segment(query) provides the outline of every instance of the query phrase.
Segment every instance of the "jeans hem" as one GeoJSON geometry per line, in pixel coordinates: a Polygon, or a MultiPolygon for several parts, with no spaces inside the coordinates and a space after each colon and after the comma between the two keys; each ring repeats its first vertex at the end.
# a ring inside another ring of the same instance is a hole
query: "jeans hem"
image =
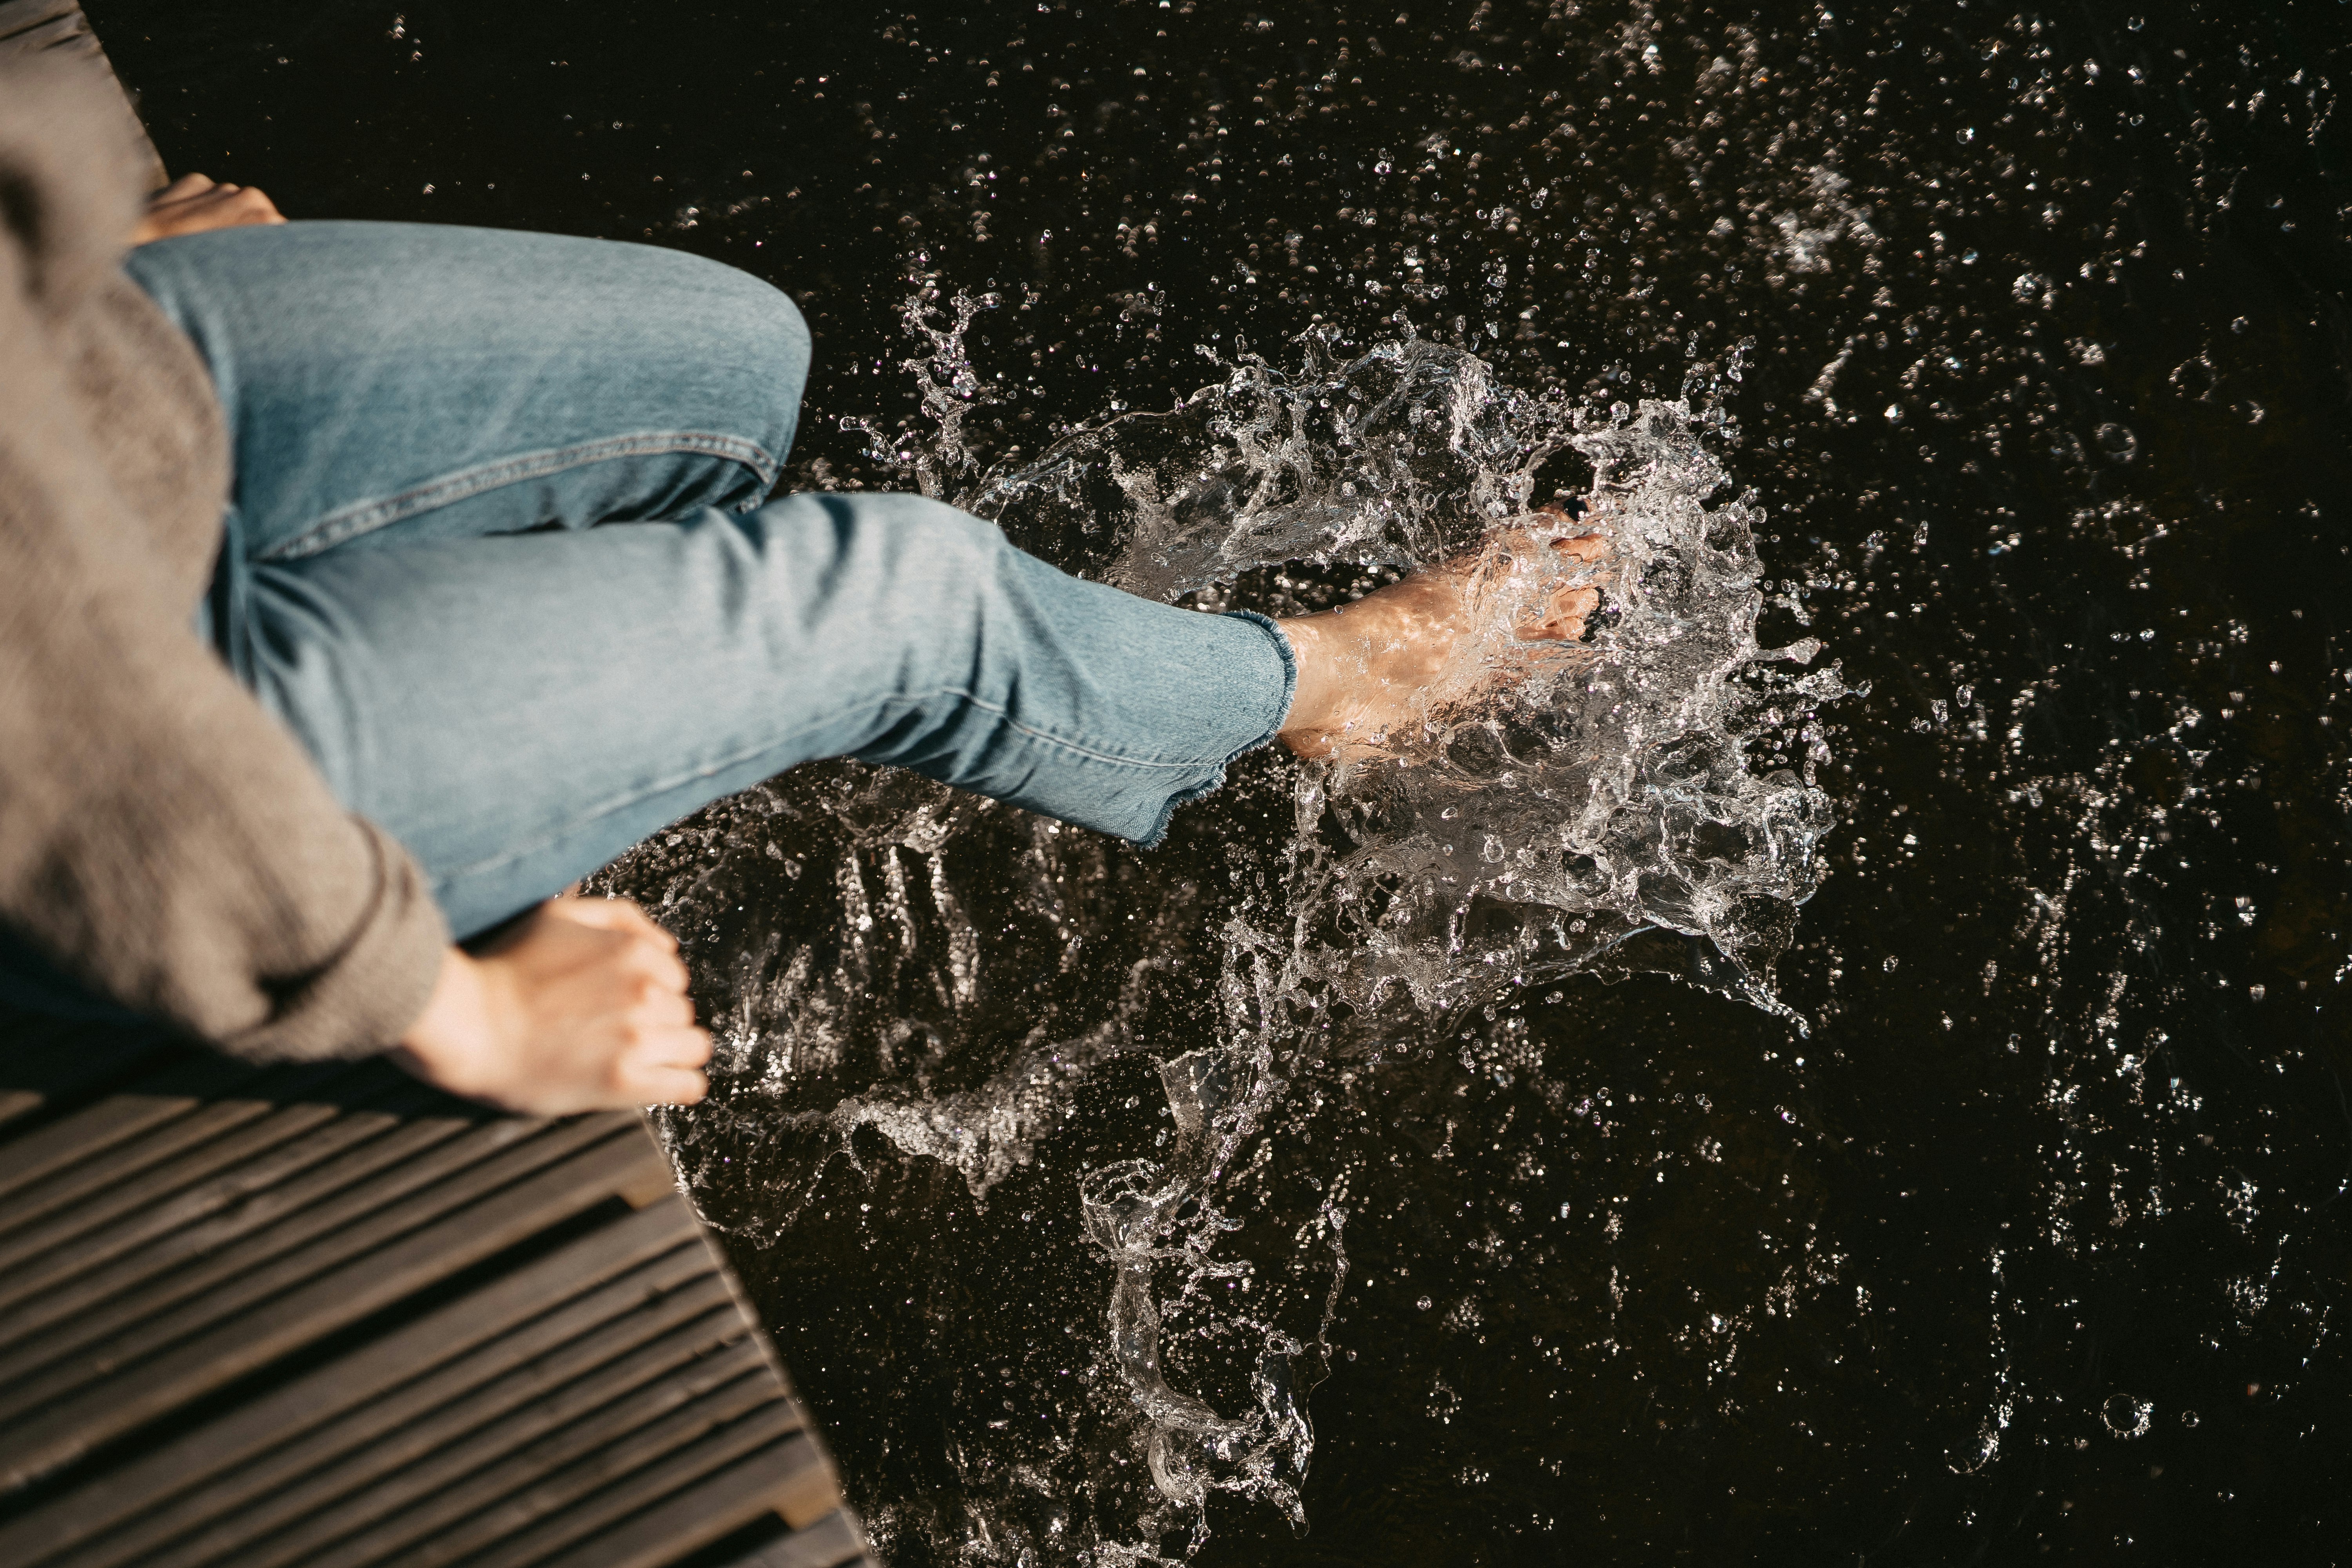
{"type": "Polygon", "coordinates": [[[635,433],[508,458],[457,471],[392,496],[353,503],[323,517],[299,534],[258,554],[259,563],[281,563],[307,557],[406,518],[509,485],[617,458],[696,453],[739,461],[754,472],[764,492],[781,474],[781,464],[759,444],[732,436],[688,431],[635,433]]]}
{"type": "Polygon", "coordinates": [[[1145,849],[1156,847],[1163,841],[1176,810],[1212,795],[1226,782],[1226,772],[1235,761],[1268,744],[1277,734],[1287,717],[1295,697],[1298,673],[1294,648],[1275,620],[1262,614],[1251,611],[1226,612],[1227,617],[1250,622],[1261,627],[1273,644],[1284,673],[1283,689],[1274,722],[1260,736],[1236,749],[1221,763],[1211,780],[1169,798],[1147,836],[1134,841],[1145,849]]]}

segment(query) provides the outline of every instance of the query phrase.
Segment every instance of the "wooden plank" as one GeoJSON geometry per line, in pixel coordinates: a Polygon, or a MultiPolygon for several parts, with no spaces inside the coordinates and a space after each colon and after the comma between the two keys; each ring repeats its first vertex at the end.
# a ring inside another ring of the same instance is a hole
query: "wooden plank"
{"type": "MultiPolygon", "coordinates": [[[[677,1492],[649,1509],[617,1522],[553,1557],[539,1560],[534,1568],[659,1568],[750,1523],[769,1510],[783,1471],[787,1486],[812,1473],[831,1485],[814,1445],[795,1446],[788,1442],[756,1453],[677,1492]]],[[[865,1542],[847,1512],[836,1505],[809,1526],[762,1549],[770,1554],[742,1560],[735,1568],[835,1568],[862,1554],[865,1542]]]]}
{"type": "MultiPolygon", "coordinates": [[[[247,1163],[320,1126],[342,1119],[361,1122],[352,1113],[371,1107],[299,1100],[292,1104],[242,1100],[206,1107],[160,1130],[155,1137],[134,1144],[139,1156],[112,1170],[105,1161],[86,1163],[20,1194],[0,1215],[0,1308],[36,1291],[19,1273],[27,1262],[68,1243],[74,1244],[70,1272],[79,1272],[131,1247],[156,1232],[205,1216],[173,1199],[210,1176],[247,1163]],[[144,1215],[146,1226],[116,1224],[120,1219],[144,1215]],[[164,1226],[160,1218],[167,1205],[178,1222],[164,1226]]],[[[374,1100],[418,1111],[428,1102],[422,1084],[404,1094],[388,1083],[377,1083],[374,1100]]],[[[369,1121],[379,1131],[394,1124],[392,1118],[377,1117],[369,1121]]],[[[227,1201],[216,1195],[213,1210],[227,1201]]]]}
{"type": "MultiPolygon", "coordinates": [[[[726,1568],[841,1568],[860,1557],[866,1548],[862,1534],[847,1511],[837,1508],[806,1527],[782,1538],[765,1543],[730,1563],[726,1568]]],[[[545,1568],[591,1568],[593,1558],[575,1564],[567,1559],[557,1559],[545,1568]]]]}
{"type": "MultiPolygon", "coordinates": [[[[616,1187],[642,1178],[649,1163],[665,1158],[631,1117],[615,1129],[604,1118],[586,1118],[615,1133],[510,1187],[485,1192],[488,1182],[520,1173],[538,1152],[527,1143],[487,1163],[479,1180],[449,1184],[477,1201],[415,1230],[414,1221],[443,1209],[434,1191],[212,1294],[238,1303],[234,1315],[179,1342],[143,1324],[134,1352],[108,1347],[51,1376],[28,1381],[11,1394],[7,1431],[0,1439],[0,1487],[19,1486],[300,1345],[350,1323],[599,1202],[616,1187]],[[322,1256],[341,1263],[321,1275],[314,1268],[322,1256]],[[48,1391],[57,1384],[75,1387],[69,1398],[48,1391]]],[[[561,1125],[541,1142],[562,1136],[561,1125]]]]}
{"type": "MultiPolygon", "coordinates": [[[[405,1347],[415,1369],[381,1397],[342,1396],[344,1365],[339,1361],[269,1396],[317,1397],[323,1408],[313,1418],[292,1398],[255,1412],[261,1419],[242,1424],[243,1440],[215,1443],[208,1428],[149,1458],[179,1460],[184,1473],[154,1468],[114,1491],[114,1506],[91,1508],[82,1488],[37,1516],[0,1528],[0,1562],[58,1568],[157,1568],[181,1563],[241,1568],[279,1562],[278,1544],[311,1539],[301,1517],[307,1513],[336,1537],[313,1562],[364,1562],[350,1552],[353,1489],[382,1490],[384,1480],[404,1479],[392,1492],[414,1493],[417,1467],[451,1478],[443,1458],[454,1447],[466,1449],[456,1481],[479,1491],[485,1468],[497,1473],[491,1489],[509,1494],[481,1511],[508,1521],[500,1531],[511,1534],[518,1510],[533,1520],[520,1527],[554,1551],[575,1543],[551,1542],[546,1510],[567,1513],[584,1506],[576,1484],[568,1491],[545,1472],[566,1468],[565,1453],[601,1441],[610,1452],[570,1461],[570,1468],[587,1464],[599,1479],[585,1484],[600,1496],[618,1485],[663,1519],[688,1529],[684,1511],[660,1511],[661,1497],[646,1491],[636,1471],[664,1466],[666,1450],[698,1437],[766,1403],[780,1407],[775,1420],[797,1427],[801,1418],[783,1393],[782,1378],[750,1376],[751,1363],[773,1354],[751,1317],[727,1310],[736,1289],[681,1203],[673,1196],[660,1200],[647,1224],[671,1224],[676,1238],[698,1237],[670,1259],[680,1277],[698,1280],[692,1302],[716,1313],[701,1326],[704,1336],[734,1335],[731,1354],[750,1358],[719,1384],[715,1404],[707,1379],[726,1368],[688,1367],[681,1380],[677,1366],[655,1356],[621,1370],[621,1381],[637,1378],[642,1389],[631,1397],[610,1397],[601,1418],[572,1420],[565,1414],[598,1393],[610,1393],[613,1373],[604,1363],[636,1329],[574,1336],[587,1343],[557,1342],[562,1336],[541,1336],[527,1352],[499,1344],[493,1326],[490,1342],[472,1352],[478,1364],[430,1370],[420,1339],[405,1347]],[[493,1425],[500,1428],[488,1448],[520,1441],[531,1452],[507,1464],[477,1462],[474,1445],[453,1441],[493,1425]],[[531,1388],[484,1389],[499,1376],[488,1363],[499,1356],[523,1369],[531,1388]],[[541,1391],[567,1378],[583,1385],[551,1405],[541,1391]],[[517,1419],[499,1413],[521,1399],[548,1407],[517,1419]],[[536,1439],[530,1437],[533,1421],[556,1423],[536,1439]],[[281,1531],[278,1540],[253,1540],[281,1531]]],[[[839,1505],[825,1467],[814,1443],[789,1452],[812,1458],[760,1485],[761,1501],[749,1516],[739,1509],[757,1467],[749,1468],[724,1482],[711,1482],[709,1466],[723,1471],[751,1461],[696,1447],[708,1465],[700,1474],[662,1469],[669,1491],[712,1486],[709,1499],[730,1498],[725,1529],[714,1528],[709,1510],[702,1510],[688,1531],[697,1545],[789,1499],[806,1518],[839,1505]]],[[[446,1484],[431,1499],[394,1510],[405,1518],[405,1529],[374,1530],[381,1544],[400,1554],[440,1562],[435,1542],[453,1530],[472,1540],[485,1528],[478,1521],[450,1520],[446,1484]],[[440,1532],[401,1544],[392,1540],[421,1529],[440,1532]]],[[[0,1429],[0,1456],[14,1457],[18,1445],[55,1439],[61,1415],[70,1421],[73,1404],[109,1394],[110,1382],[68,1394],[64,1409],[35,1409],[18,1429],[0,1429]]],[[[619,1119],[643,1151],[634,1168],[602,1184],[607,1193],[667,1191],[672,1178],[666,1161],[628,1117],[619,1119]]],[[[181,1343],[163,1347],[164,1372],[193,1375],[203,1348],[181,1343]]],[[[138,1398],[156,1368],[127,1365],[119,1343],[105,1346],[121,1380],[135,1381],[138,1398]]],[[[290,1255],[275,1248],[262,1263],[284,1271],[338,1236],[330,1234],[290,1255]]],[[[583,1275],[576,1269],[568,1280],[550,1276],[536,1283],[557,1297],[580,1288],[583,1275]]],[[[266,1335],[274,1325],[223,1321],[205,1331],[214,1338],[257,1326],[266,1335]]],[[[472,1296],[440,1310],[445,1321],[453,1324],[476,1303],[472,1296]]],[[[632,1523],[630,1541],[649,1541],[666,1526],[632,1523]]],[[[217,1362],[205,1358],[205,1386],[217,1386],[217,1362]]],[[[377,1267],[356,1250],[341,1268],[377,1267]]],[[[133,1333],[152,1332],[153,1322],[142,1318],[126,1325],[133,1333]]],[[[296,1269],[298,1295],[317,1290],[300,1284],[310,1271],[296,1269]]],[[[199,1143],[197,1150],[220,1152],[227,1139],[199,1143]]],[[[593,1504],[600,1517],[620,1518],[602,1500],[593,1504]]],[[[396,1297],[420,1287],[405,1281],[388,1292],[396,1297]]],[[[86,1433],[73,1433],[82,1452],[93,1439],[86,1433]]],[[[503,1546],[493,1535],[476,1543],[483,1549],[503,1546]]],[[[454,1344],[441,1359],[467,1359],[454,1344]]],[[[105,1425],[121,1426],[120,1414],[106,1412],[105,1425]]],[[[594,1234],[644,1219],[635,1215],[594,1234]]],[[[379,1368],[383,1376],[394,1376],[388,1358],[379,1368]]],[[[150,1168],[151,1179],[163,1181],[161,1166],[150,1168]]],[[[298,1207],[290,1217],[303,1220],[310,1211],[298,1207]]],[[[172,1395],[166,1408],[194,1394],[172,1395]]],[[[155,1238],[168,1247],[178,1232],[155,1238]]],[[[608,1271],[595,1268],[585,1277],[602,1279],[608,1271]]]]}
{"type": "MultiPolygon", "coordinates": [[[[240,1568],[279,1568],[313,1560],[351,1565],[450,1562],[504,1537],[603,1487],[630,1467],[598,1464],[603,1454],[668,1451],[728,1421],[771,1405],[782,1424],[797,1427],[798,1414],[779,1401],[731,1314],[719,1313],[713,1328],[734,1341],[679,1359],[659,1345],[607,1377],[586,1380],[484,1432],[320,1518],[310,1526],[251,1544],[232,1560],[240,1568]]],[[[196,1568],[166,1557],[154,1568],[196,1568]]]]}
{"type": "Polygon", "coordinates": [[[217,1226],[194,1226],[110,1268],[79,1279],[11,1312],[5,1330],[11,1347],[0,1359],[0,1455],[7,1451],[7,1421],[345,1264],[368,1250],[396,1240],[618,1131],[583,1121],[569,1123],[410,1121],[354,1152],[373,1167],[367,1181],[331,1194],[324,1203],[302,1185],[268,1192],[248,1207],[261,1218],[240,1211],[217,1226]],[[186,1263],[161,1279],[142,1279],[164,1262],[186,1263]]]}
{"type": "MultiPolygon", "coordinates": [[[[368,1084],[373,1063],[341,1061],[288,1064],[256,1070],[221,1062],[187,1063],[184,1055],[164,1068],[176,1077],[183,1069],[190,1076],[180,1079],[195,1107],[172,1122],[108,1149],[103,1154],[57,1165],[30,1184],[17,1186],[0,1211],[0,1231],[14,1230],[149,1167],[170,1161],[249,1121],[297,1103],[320,1102],[332,1106],[368,1084]]],[[[147,1085],[133,1083],[81,1114],[98,1112],[115,1100],[143,1093],[147,1085]]]]}
{"type": "Polygon", "coordinates": [[[723,1293],[702,1291],[701,1310],[652,1336],[632,1333],[625,1320],[589,1338],[546,1383],[530,1374],[471,1391],[469,1396],[215,1522],[211,1529],[138,1558],[140,1568],[199,1568],[215,1564],[268,1568],[319,1558],[353,1563],[399,1549],[491,1503],[532,1477],[659,1415],[742,1377],[751,1364],[742,1323],[724,1309],[723,1293]]]}
{"type": "MultiPolygon", "coordinates": [[[[419,1492],[468,1475],[521,1437],[528,1424],[499,1426],[498,1418],[532,1402],[552,1409],[568,1382],[597,1381],[627,1395],[645,1380],[658,1378],[693,1363],[698,1355],[741,1338],[741,1325],[724,1310],[724,1295],[708,1275],[689,1279],[659,1311],[616,1319],[502,1379],[430,1412],[429,1417],[371,1441],[349,1442],[344,1425],[334,1427],[331,1439],[345,1457],[282,1485],[268,1484],[278,1472],[316,1463],[308,1453],[289,1455],[289,1464],[249,1467],[265,1474],[257,1479],[241,1469],[232,1479],[239,1491],[266,1493],[232,1512],[205,1505],[219,1518],[199,1536],[125,1556],[110,1542],[107,1562],[157,1568],[172,1564],[257,1564],[269,1561],[280,1543],[265,1539],[274,1531],[296,1528],[310,1539],[336,1540],[415,1500],[419,1492]]],[[[79,1555],[57,1563],[54,1568],[83,1568],[86,1559],[79,1555]]],[[[150,1535],[143,1514],[137,1535],[150,1535]]]]}
{"type": "Polygon", "coordinates": [[[401,1124],[331,1163],[318,1181],[269,1189],[206,1223],[191,1226],[109,1267],[77,1277],[59,1289],[13,1308],[0,1331],[0,1421],[5,1421],[22,1381],[89,1346],[121,1339],[145,1324],[167,1321],[173,1310],[236,1293],[236,1284],[278,1258],[307,1254],[306,1245],[326,1245],[381,1214],[401,1214],[434,1188],[543,1135],[543,1124],[514,1121],[466,1122],[451,1119],[427,1119],[401,1124]]]}
{"type": "Polygon", "coordinates": [[[59,1170],[95,1158],[155,1127],[192,1112],[202,1101],[194,1093],[166,1089],[111,1097],[89,1109],[0,1146],[0,1199],[5,1199],[59,1170]]]}
{"type": "MultiPolygon", "coordinates": [[[[186,1234],[294,1180],[315,1173],[331,1159],[402,1126],[401,1109],[415,1110],[428,1101],[419,1093],[404,1107],[390,1095],[383,1109],[297,1105],[207,1145],[182,1160],[102,1194],[43,1225],[0,1237],[0,1312],[131,1253],[186,1234]]],[[[325,1197],[332,1189],[314,1183],[311,1196],[325,1197]]],[[[152,1253],[144,1259],[151,1272],[162,1258],[152,1253]]]]}
{"type": "Polygon", "coordinates": [[[349,1063],[310,1068],[298,1078],[269,1086],[285,1093],[262,1095],[242,1094],[195,1100],[185,1112],[144,1131],[142,1135],[107,1151],[104,1158],[87,1159],[50,1171],[38,1183],[17,1189],[0,1211],[0,1234],[33,1224],[89,1196],[269,1114],[281,1100],[298,1100],[349,1069],[349,1063]]]}
{"type": "Polygon", "coordinates": [[[794,1529],[807,1526],[843,1505],[837,1479],[828,1459],[824,1465],[795,1476],[791,1482],[780,1488],[773,1497],[774,1510],[794,1529]]]}
{"type": "MultiPolygon", "coordinates": [[[[383,1562],[380,1568],[441,1568],[462,1560],[467,1568],[526,1568],[621,1520],[739,1459],[757,1456],[786,1478],[824,1461],[812,1439],[799,1430],[790,1409],[778,1402],[754,1405],[739,1419],[715,1425],[713,1402],[705,1401],[580,1466],[557,1473],[457,1531],[431,1540],[415,1551],[383,1562]]],[[[746,1382],[764,1387],[765,1377],[756,1375],[746,1382]]]]}
{"type": "Polygon", "coordinates": [[[536,1377],[561,1377],[565,1357],[616,1318],[637,1321],[629,1332],[647,1338],[707,1310],[717,1286],[692,1236],[696,1226],[682,1202],[608,1225],[155,1450],[0,1527],[0,1563],[69,1563],[74,1568],[136,1567],[164,1543],[234,1512],[250,1521],[255,1502],[416,1420],[465,1392],[524,1368],[536,1377]]]}
{"type": "Polygon", "coordinates": [[[249,1068],[215,1056],[176,1060],[128,1091],[0,1145],[0,1198],[5,1198],[64,1169],[100,1157],[163,1124],[190,1113],[207,1100],[230,1097],[264,1098],[247,1092],[272,1069],[249,1068]]]}

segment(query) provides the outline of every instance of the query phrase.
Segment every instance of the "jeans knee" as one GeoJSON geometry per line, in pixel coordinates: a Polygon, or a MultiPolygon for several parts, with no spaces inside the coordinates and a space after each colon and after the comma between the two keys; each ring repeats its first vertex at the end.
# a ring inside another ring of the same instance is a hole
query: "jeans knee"
{"type": "Polygon", "coordinates": [[[740,275],[748,286],[730,314],[748,360],[766,369],[757,382],[765,400],[759,416],[769,435],[767,446],[779,464],[786,460],[794,435],[812,353],[811,334],[796,305],[778,289],[746,275],[740,275]]]}
{"type": "Polygon", "coordinates": [[[742,325],[756,351],[776,367],[779,380],[791,387],[794,407],[808,372],[812,352],[812,335],[794,302],[780,289],[753,279],[757,295],[745,302],[742,325]]]}
{"type": "Polygon", "coordinates": [[[688,323],[683,336],[702,364],[706,384],[726,388],[736,432],[757,440],[780,466],[785,459],[793,436],[811,358],[812,336],[797,307],[781,289],[750,273],[717,261],[666,251],[677,284],[670,308],[688,323]]]}

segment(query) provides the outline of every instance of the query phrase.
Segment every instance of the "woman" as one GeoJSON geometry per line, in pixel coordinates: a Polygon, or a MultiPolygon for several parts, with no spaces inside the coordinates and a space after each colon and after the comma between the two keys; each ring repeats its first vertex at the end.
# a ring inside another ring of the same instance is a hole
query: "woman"
{"type": "MultiPolygon", "coordinates": [[[[0,76],[0,970],[13,996],[145,1014],[251,1058],[324,1058],[390,1048],[415,1073],[458,1093],[539,1114],[700,1098],[709,1039],[695,1023],[675,942],[629,904],[558,892],[664,823],[811,757],[856,755],[1149,844],[1175,807],[1216,787],[1231,760],[1275,737],[1307,753],[1374,742],[1462,681],[1455,667],[1474,564],[1425,573],[1339,612],[1286,621],[1192,614],[1071,578],[1012,548],[993,526],[913,495],[814,493],[766,500],[791,444],[810,342],[790,301],[749,275],[678,253],[603,241],[422,226],[283,222],[259,192],[183,180],[142,212],[105,89],[69,68],[21,65],[0,76]]],[[[1558,578],[1527,638],[1578,637],[1597,595],[1558,578]]],[[[1563,563],[1595,558],[1597,539],[1546,539],[1563,563]]]]}

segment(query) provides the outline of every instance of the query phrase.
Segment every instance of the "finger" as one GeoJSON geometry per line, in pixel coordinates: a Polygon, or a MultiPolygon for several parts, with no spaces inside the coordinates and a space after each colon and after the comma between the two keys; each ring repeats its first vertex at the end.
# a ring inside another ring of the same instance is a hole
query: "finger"
{"type": "Polygon", "coordinates": [[[1556,552],[1587,563],[1599,560],[1607,553],[1608,542],[1600,533],[1590,533],[1574,538],[1558,539],[1551,542],[1551,549],[1556,552]]]}
{"type": "Polygon", "coordinates": [[[133,231],[131,243],[142,244],[163,238],[198,234],[232,226],[282,224],[286,221],[265,193],[254,188],[205,182],[203,187],[174,195],[170,194],[188,183],[183,180],[158,195],[133,231]]]}
{"type": "Polygon", "coordinates": [[[1562,596],[1555,606],[1552,622],[1559,629],[1560,639],[1566,641],[1580,641],[1586,634],[1589,619],[1599,608],[1600,595],[1596,590],[1585,588],[1562,596]]]}
{"type": "Polygon", "coordinates": [[[1584,622],[1599,606],[1600,597],[1598,591],[1591,586],[1562,591],[1555,595],[1552,601],[1550,621],[1563,625],[1573,623],[1580,632],[1584,622]]]}
{"type": "Polygon", "coordinates": [[[1524,623],[1515,629],[1515,635],[1523,641],[1576,641],[1583,637],[1588,617],[1599,607],[1600,596],[1596,589],[1587,587],[1555,591],[1549,603],[1544,619],[1524,623]]]}
{"type": "MultiPolygon", "coordinates": [[[[699,1099],[708,1086],[704,1068],[710,1058],[711,1045],[709,1034],[697,1028],[666,1031],[660,1037],[631,1048],[614,1066],[614,1081],[624,1092],[640,1095],[655,1094],[662,1090],[690,1089],[691,1099],[699,1099]]],[[[691,1101],[666,1100],[674,1103],[691,1101]]]]}

